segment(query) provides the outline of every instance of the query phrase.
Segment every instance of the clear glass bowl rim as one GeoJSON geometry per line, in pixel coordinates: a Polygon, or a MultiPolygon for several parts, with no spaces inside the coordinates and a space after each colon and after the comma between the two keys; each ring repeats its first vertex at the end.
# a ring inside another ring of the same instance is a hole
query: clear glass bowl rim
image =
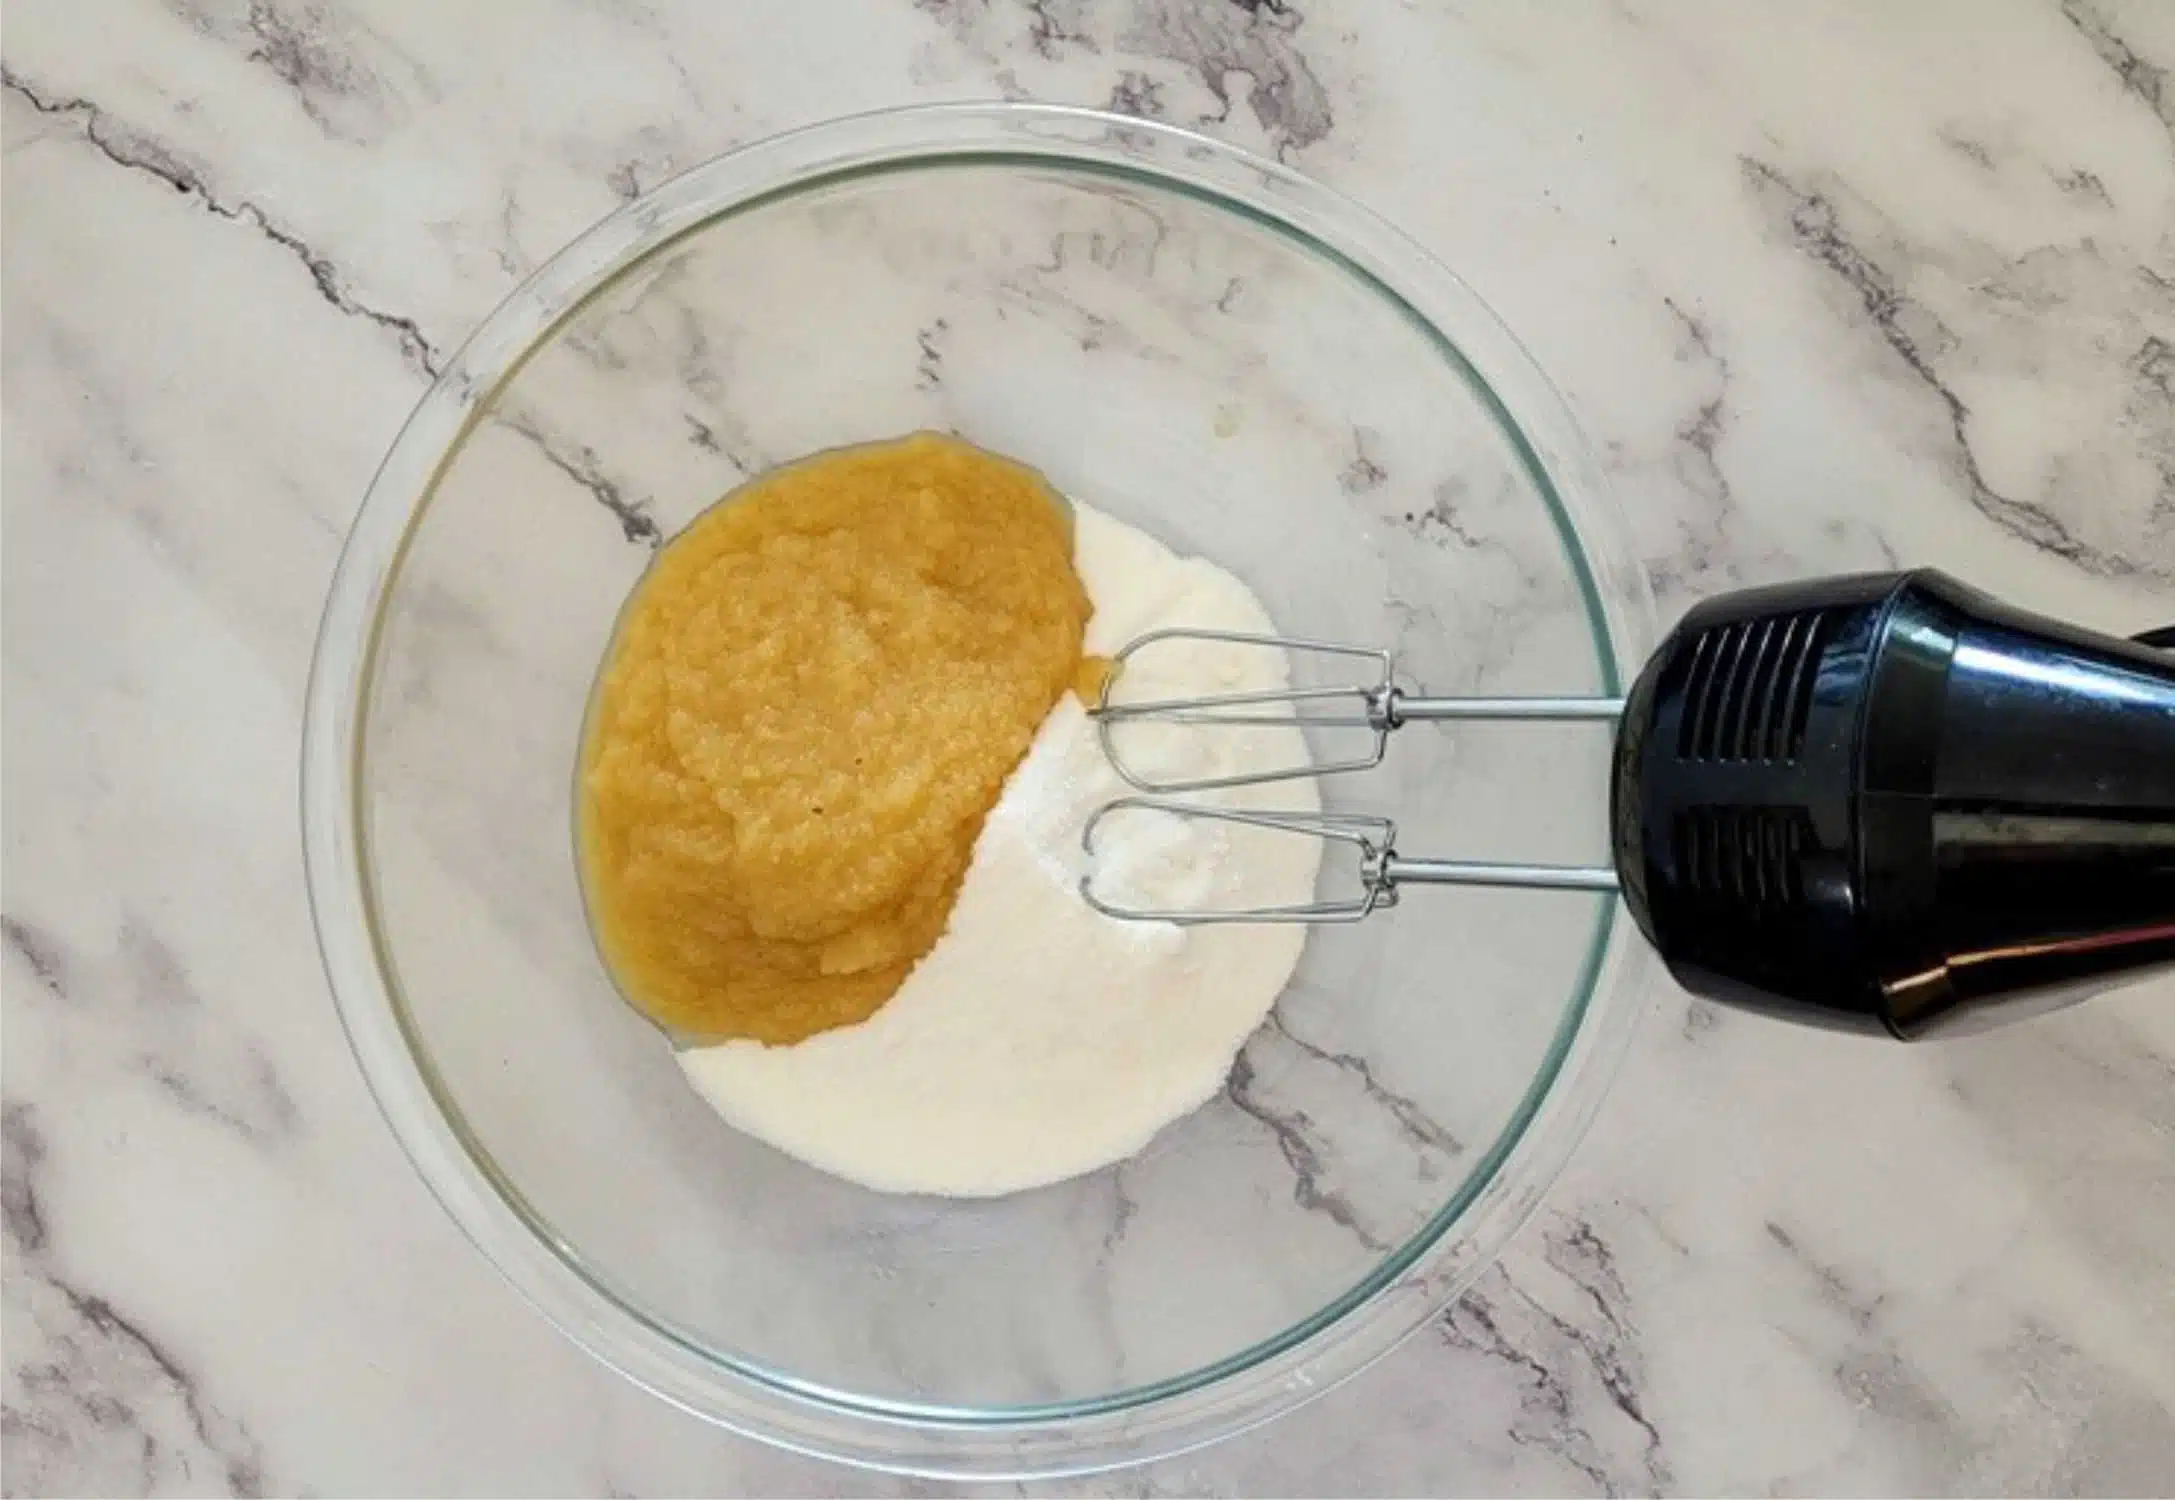
{"type": "Polygon", "coordinates": [[[834,119],[749,144],[685,172],[587,230],[505,299],[447,362],[400,432],[372,482],[336,566],[314,654],[305,708],[301,794],[306,875],[320,951],[343,1027],[380,1110],[427,1185],[475,1245],[547,1318],[594,1356],[669,1402],[752,1438],[846,1463],[937,1478],[1022,1478],[1087,1473],[1186,1451],[1244,1430],[1326,1390],[1371,1363],[1460,1295],[1530,1214],[1592,1119],[1642,1009],[1653,959],[1613,903],[1601,904],[1580,992],[1569,999],[1550,1051],[1510,1123],[1431,1221],[1342,1296],[1282,1333],[1182,1376],[1082,1402],[973,1410],[906,1403],[833,1390],[714,1351],[621,1296],[536,1214],[463,1127],[415,1033],[378,921],[361,806],[365,723],[384,604],[437,483],[499,390],[592,299],[674,242],[719,220],[817,187],[885,172],[959,164],[1057,167],[1144,183],[1244,217],[1293,241],[1381,295],[1434,344],[1498,421],[1548,506],[1579,578],[1607,692],[1617,692],[1654,642],[1653,610],[1645,579],[1591,452],[1562,398],[1507,328],[1452,272],[1368,209],[1281,165],[1182,129],[1086,109],[1005,101],[914,106],[834,119]]]}

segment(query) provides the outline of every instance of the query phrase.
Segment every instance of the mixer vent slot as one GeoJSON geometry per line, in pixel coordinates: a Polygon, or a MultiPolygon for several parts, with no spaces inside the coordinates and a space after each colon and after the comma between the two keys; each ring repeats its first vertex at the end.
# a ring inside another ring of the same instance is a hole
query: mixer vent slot
{"type": "Polygon", "coordinates": [[[1678,731],[1677,753],[1680,760],[1716,762],[1794,762],[1802,752],[1820,657],[1830,635],[1835,616],[1831,610],[1810,610],[1719,625],[1703,632],[1694,642],[1678,731]]]}
{"type": "Polygon", "coordinates": [[[1726,907],[1739,916],[1753,918],[1787,912],[1804,899],[1801,861],[1810,844],[1810,831],[1801,809],[1782,807],[1701,806],[1687,810],[1677,818],[1676,839],[1683,885],[1694,897],[1726,907]]]}

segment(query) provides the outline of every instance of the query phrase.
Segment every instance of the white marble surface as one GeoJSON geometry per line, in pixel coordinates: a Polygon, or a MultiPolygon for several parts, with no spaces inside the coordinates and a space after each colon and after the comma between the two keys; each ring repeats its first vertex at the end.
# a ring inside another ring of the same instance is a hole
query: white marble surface
{"type": "MultiPolygon", "coordinates": [[[[2148,0],[1875,5],[1333,6],[1326,0],[871,0],[868,4],[327,6],[15,0],[5,30],[5,921],[5,1489],[10,1493],[896,1493],[902,1485],[761,1449],[673,1412],[594,1364],[523,1306],[432,1205],[372,1109],[329,1008],[305,914],[294,807],[300,698],[315,619],[340,537],[378,457],[445,352],[539,259],[623,198],[735,142],[847,110],[994,93],[1116,105],[1275,152],[1393,217],[1464,274],[1522,335],[1601,444],[1668,615],[1705,590],[1810,571],[1930,561],[2035,607],[2130,631],[2175,614],[2175,11],[2148,0]]],[[[1584,1149],[1541,1214],[1472,1298],[1362,1377],[1258,1434],[1114,1481],[1135,1492],[2162,1492],[2175,1485],[2175,989],[2165,982],[2019,1029],[1923,1049],[1869,1047],[1662,998],[1584,1149]]]]}

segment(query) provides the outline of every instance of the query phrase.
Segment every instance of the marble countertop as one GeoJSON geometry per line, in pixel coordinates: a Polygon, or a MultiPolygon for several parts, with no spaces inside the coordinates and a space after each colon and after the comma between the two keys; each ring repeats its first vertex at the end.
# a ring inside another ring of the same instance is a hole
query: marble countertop
{"type": "MultiPolygon", "coordinates": [[[[312,633],[338,545],[379,456],[444,355],[539,260],[622,200],[735,143],[830,115],[911,101],[1003,95],[1113,105],[1274,153],[1397,220],[1492,301],[1565,390],[1604,455],[1668,617],[1714,589],[1801,573],[1929,561],[2036,608],[2128,632],[2175,617],[2175,11],[2152,0],[2009,0],[1992,5],[1459,4],[1449,0],[927,0],[523,6],[16,0],[5,30],[5,1411],[0,1430],[7,1493],[892,1493],[916,1488],[768,1450],[684,1417],[595,1364],[522,1304],[434,1206],[373,1109],[331,1011],[306,915],[295,809],[298,725],[312,633]]],[[[2175,1478],[2175,987],[2165,981],[2015,1029],[1911,1049],[1808,1034],[1662,995],[1588,1141],[1540,1214],[1466,1303],[1360,1377],[1252,1436],[1114,1480],[1127,1493],[2167,1492],[2175,1478]]]]}

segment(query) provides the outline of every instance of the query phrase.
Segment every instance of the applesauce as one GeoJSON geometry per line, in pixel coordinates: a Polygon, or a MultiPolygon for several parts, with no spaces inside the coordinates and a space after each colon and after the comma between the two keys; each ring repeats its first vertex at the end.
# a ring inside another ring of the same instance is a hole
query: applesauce
{"type": "Polygon", "coordinates": [[[577,816],[583,880],[600,947],[628,999],[662,1024],[689,1037],[787,1044],[872,1016],[942,934],[985,817],[1051,708],[1069,688],[1098,681],[1081,648],[1090,604],[1074,567],[1069,509],[1036,472],[955,438],[921,432],[902,439],[827,452],[759,476],[697,519],[665,547],[627,603],[596,687],[581,755],[577,816]]]}

